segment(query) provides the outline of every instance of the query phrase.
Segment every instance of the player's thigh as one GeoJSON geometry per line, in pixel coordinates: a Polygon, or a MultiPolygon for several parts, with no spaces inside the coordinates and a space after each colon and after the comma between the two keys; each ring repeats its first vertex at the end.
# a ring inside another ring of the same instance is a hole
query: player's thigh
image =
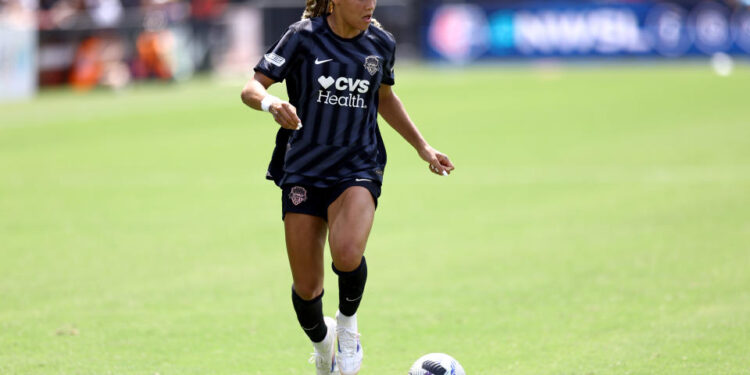
{"type": "Polygon", "coordinates": [[[358,266],[365,249],[368,237],[373,224],[375,208],[374,200],[369,190],[361,186],[350,186],[328,207],[329,231],[329,245],[331,249],[332,257],[336,268],[342,271],[350,271],[358,266]]]}
{"type": "Polygon", "coordinates": [[[295,289],[298,295],[304,299],[309,300],[320,294],[323,290],[324,268],[323,259],[326,236],[326,222],[322,217],[296,213],[286,213],[284,220],[286,246],[295,289]]]}

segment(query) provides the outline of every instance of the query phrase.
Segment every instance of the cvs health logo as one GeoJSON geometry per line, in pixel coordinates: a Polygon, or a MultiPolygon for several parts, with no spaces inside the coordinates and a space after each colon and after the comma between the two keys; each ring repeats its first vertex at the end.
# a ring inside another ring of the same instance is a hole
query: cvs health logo
{"type": "Polygon", "coordinates": [[[324,89],[328,89],[330,86],[335,84],[335,88],[340,91],[344,91],[347,90],[351,92],[356,91],[360,93],[365,93],[369,91],[370,82],[366,80],[355,79],[346,77],[341,77],[335,80],[333,77],[319,76],[318,81],[324,89]]]}
{"type": "Polygon", "coordinates": [[[330,105],[335,105],[343,107],[364,108],[368,108],[365,104],[365,99],[359,94],[364,94],[368,92],[370,87],[370,81],[345,77],[340,77],[336,79],[330,76],[320,76],[317,81],[324,90],[319,90],[319,94],[317,102],[330,105]],[[332,87],[339,91],[349,91],[348,95],[336,95],[327,90],[332,87]]]}

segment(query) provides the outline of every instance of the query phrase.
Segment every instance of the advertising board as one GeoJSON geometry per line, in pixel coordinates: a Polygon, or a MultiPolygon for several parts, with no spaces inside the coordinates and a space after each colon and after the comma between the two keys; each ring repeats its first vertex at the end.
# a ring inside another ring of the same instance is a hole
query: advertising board
{"type": "Polygon", "coordinates": [[[750,9],[744,7],[730,8],[718,2],[706,1],[690,7],[668,2],[609,2],[605,4],[574,2],[535,2],[505,3],[481,2],[426,6],[423,33],[423,55],[431,59],[446,60],[459,63],[491,58],[600,57],[647,56],[673,58],[687,56],[711,55],[720,52],[737,55],[750,55],[750,9]]]}

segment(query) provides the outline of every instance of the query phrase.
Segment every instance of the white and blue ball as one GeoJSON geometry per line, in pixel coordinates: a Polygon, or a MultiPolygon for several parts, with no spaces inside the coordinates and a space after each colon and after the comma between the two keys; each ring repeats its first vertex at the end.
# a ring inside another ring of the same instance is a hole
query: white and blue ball
{"type": "Polygon", "coordinates": [[[411,375],[465,375],[465,372],[459,362],[449,355],[442,353],[430,353],[419,358],[411,367],[408,374],[411,375]]]}

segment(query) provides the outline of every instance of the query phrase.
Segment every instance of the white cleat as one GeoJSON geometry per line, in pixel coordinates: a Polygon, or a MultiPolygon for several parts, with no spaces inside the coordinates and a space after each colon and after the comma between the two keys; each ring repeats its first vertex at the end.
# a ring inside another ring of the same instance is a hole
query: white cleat
{"type": "Polygon", "coordinates": [[[363,351],[360,340],[360,334],[358,333],[357,326],[356,314],[351,317],[345,316],[338,311],[336,315],[337,321],[337,325],[336,332],[338,341],[336,359],[336,363],[341,375],[356,375],[360,370],[363,358],[363,351]]]}
{"type": "Polygon", "coordinates": [[[332,317],[325,317],[324,320],[328,330],[326,336],[322,342],[318,343],[314,343],[314,347],[315,351],[308,362],[315,364],[317,375],[340,375],[336,361],[336,355],[335,338],[337,323],[332,317]]]}

